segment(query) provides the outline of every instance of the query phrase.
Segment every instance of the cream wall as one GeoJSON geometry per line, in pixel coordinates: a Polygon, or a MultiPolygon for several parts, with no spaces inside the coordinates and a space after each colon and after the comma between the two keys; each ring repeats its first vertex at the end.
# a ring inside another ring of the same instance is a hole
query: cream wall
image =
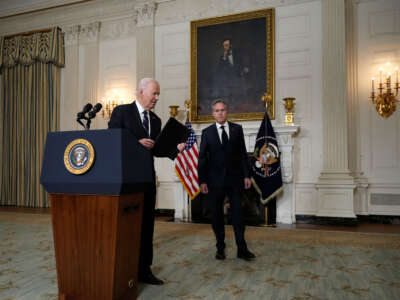
{"type": "Polygon", "coordinates": [[[385,65],[388,60],[394,65],[400,67],[400,1],[393,0],[380,2],[360,3],[357,12],[358,42],[357,52],[359,61],[358,67],[359,97],[360,109],[359,113],[360,149],[360,164],[362,173],[368,180],[367,196],[365,202],[360,204],[359,210],[363,213],[394,215],[400,215],[400,121],[399,102],[396,111],[388,120],[380,117],[370,102],[371,77],[379,78],[379,67],[384,66],[384,72],[388,70],[385,65]]]}
{"type": "MultiPolygon", "coordinates": [[[[276,115],[275,126],[282,124],[284,111],[280,100],[287,96],[296,96],[295,121],[300,127],[300,132],[295,138],[294,181],[291,192],[294,212],[301,215],[346,216],[357,214],[400,214],[400,112],[395,112],[388,120],[379,117],[368,100],[371,75],[376,75],[376,68],[387,60],[400,64],[400,0],[367,1],[317,0],[244,0],[240,1],[202,0],[115,1],[98,0],[81,4],[18,16],[0,20],[0,34],[4,35],[59,25],[65,33],[66,66],[62,73],[61,130],[79,130],[74,117],[87,101],[94,103],[117,89],[127,101],[133,98],[138,78],[153,76],[161,82],[161,99],[155,110],[165,123],[169,115],[168,105],[179,105],[181,110],[178,119],[184,120],[183,102],[190,96],[190,21],[193,20],[266,8],[275,7],[275,43],[276,115]],[[344,46],[335,46],[334,35],[346,43],[347,68],[332,70],[332,66],[341,65],[344,46]],[[346,36],[344,27],[329,21],[329,17],[346,19],[346,36]],[[347,106],[333,100],[336,91],[342,91],[347,106]],[[337,146],[339,155],[329,152],[337,146]],[[333,29],[333,36],[323,33],[333,29]],[[331,192],[344,191],[340,195],[331,192]],[[345,136],[336,140],[335,136],[345,136]]],[[[173,170],[173,163],[166,159],[156,159],[159,187],[157,207],[176,209],[176,199],[183,196],[173,170]]],[[[106,128],[107,121],[98,116],[91,128],[106,128]]],[[[246,131],[257,127],[259,122],[241,122],[246,131]]],[[[248,150],[252,151],[253,143],[248,140],[248,150]]],[[[195,125],[196,131],[205,126],[195,125]]]]}

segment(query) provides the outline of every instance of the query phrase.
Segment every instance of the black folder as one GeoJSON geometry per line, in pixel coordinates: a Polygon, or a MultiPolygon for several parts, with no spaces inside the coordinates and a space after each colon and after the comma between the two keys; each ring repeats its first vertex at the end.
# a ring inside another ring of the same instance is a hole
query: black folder
{"type": "Polygon", "coordinates": [[[182,124],[174,118],[170,117],[166,124],[156,139],[153,149],[153,154],[158,157],[167,157],[174,160],[178,153],[177,146],[178,144],[186,142],[190,134],[190,130],[186,126],[182,124]]]}

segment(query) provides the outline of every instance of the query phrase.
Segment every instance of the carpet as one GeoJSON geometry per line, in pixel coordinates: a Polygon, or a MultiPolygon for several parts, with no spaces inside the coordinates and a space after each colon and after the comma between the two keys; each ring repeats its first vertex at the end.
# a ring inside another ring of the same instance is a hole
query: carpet
{"type": "MultiPolygon", "coordinates": [[[[312,299],[400,299],[400,234],[376,234],[253,227],[246,227],[246,237],[249,248],[258,256],[254,262],[247,262],[236,258],[236,250],[231,227],[227,225],[227,259],[223,261],[215,261],[215,244],[210,225],[184,223],[156,222],[154,245],[155,252],[153,272],[165,281],[164,286],[139,285],[138,299],[285,299],[299,300],[312,299]]],[[[57,284],[50,216],[37,214],[0,213],[0,300],[32,300],[57,299],[57,284]]]]}

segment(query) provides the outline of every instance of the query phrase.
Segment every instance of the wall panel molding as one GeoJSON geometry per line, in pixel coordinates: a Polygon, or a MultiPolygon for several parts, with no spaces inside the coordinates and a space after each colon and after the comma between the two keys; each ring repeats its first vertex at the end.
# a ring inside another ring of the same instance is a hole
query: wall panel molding
{"type": "Polygon", "coordinates": [[[400,35],[400,9],[396,10],[387,10],[375,12],[371,12],[369,15],[369,35],[371,39],[376,38],[382,35],[400,35]]]}

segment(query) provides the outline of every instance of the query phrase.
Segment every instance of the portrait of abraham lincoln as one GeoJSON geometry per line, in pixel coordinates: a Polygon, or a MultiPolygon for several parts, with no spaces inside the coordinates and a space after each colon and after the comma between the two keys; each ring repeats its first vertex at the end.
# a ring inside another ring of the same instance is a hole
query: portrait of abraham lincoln
{"type": "Polygon", "coordinates": [[[273,55],[271,47],[272,41],[268,41],[268,37],[272,39],[270,10],[262,10],[269,12],[263,14],[258,11],[254,14],[248,13],[197,21],[198,23],[192,22],[192,48],[192,72],[192,76],[191,97],[197,103],[194,112],[192,108],[193,121],[207,120],[212,113],[211,106],[214,100],[221,99],[227,104],[231,120],[260,119],[265,111],[265,103],[260,100],[265,93],[273,93],[272,85],[273,81],[272,75],[273,65],[273,55]],[[194,29],[193,23],[197,25],[194,29]]]}

